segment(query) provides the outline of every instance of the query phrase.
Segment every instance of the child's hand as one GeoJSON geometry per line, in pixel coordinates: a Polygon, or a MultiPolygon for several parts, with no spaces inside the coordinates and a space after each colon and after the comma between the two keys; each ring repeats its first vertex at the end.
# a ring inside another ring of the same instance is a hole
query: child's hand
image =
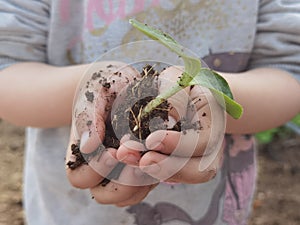
{"type": "Polygon", "coordinates": [[[102,62],[92,66],[94,71],[101,71],[100,74],[95,74],[90,78],[81,82],[82,86],[76,99],[74,110],[74,121],[72,121],[72,127],[69,146],[67,152],[66,158],[67,166],[66,170],[69,181],[73,186],[84,189],[89,188],[96,201],[105,204],[115,204],[121,206],[130,204],[134,204],[141,201],[155,185],[152,178],[148,175],[144,174],[140,169],[126,166],[121,173],[117,183],[112,181],[105,186],[99,184],[119,162],[116,158],[116,149],[112,148],[104,149],[99,147],[103,141],[105,132],[105,122],[109,115],[110,109],[116,95],[135,77],[139,76],[138,72],[131,67],[119,62],[102,62]],[[87,161],[82,164],[77,164],[79,157],[76,159],[76,150],[78,156],[83,155],[83,159],[87,161]],[[97,115],[93,114],[97,111],[97,115]]]}
{"type": "MultiPolygon", "coordinates": [[[[188,121],[195,123],[196,126],[180,132],[168,130],[162,130],[156,131],[149,135],[146,141],[146,148],[150,151],[141,156],[140,152],[142,148],[137,148],[132,141],[124,141],[117,152],[117,158],[128,164],[139,166],[146,173],[159,180],[171,182],[190,183],[200,183],[208,181],[214,177],[219,167],[222,154],[222,141],[224,136],[225,124],[225,119],[224,112],[209,91],[198,86],[195,86],[181,91],[168,100],[173,107],[169,114],[171,123],[175,124],[180,118],[184,118],[188,121]]],[[[160,89],[168,88],[172,83],[170,82],[178,79],[182,72],[179,68],[171,67],[162,72],[161,76],[162,80],[160,89]]]]}
{"type": "MultiPolygon", "coordinates": [[[[174,107],[169,113],[170,119],[170,125],[174,125],[179,119],[184,118],[198,126],[186,129],[181,132],[160,130],[153,133],[146,139],[146,147],[140,143],[130,140],[125,135],[121,140],[121,145],[118,149],[110,148],[102,151],[101,155],[93,155],[87,158],[89,165],[85,164],[75,169],[71,170],[75,156],[72,154],[71,145],[78,142],[80,136],[80,149],[83,154],[91,154],[102,142],[104,138],[106,117],[115,98],[106,98],[122,90],[133,77],[139,77],[139,73],[132,68],[120,63],[115,69],[122,67],[123,76],[114,76],[114,71],[108,71],[107,64],[99,64],[102,71],[106,73],[107,81],[115,80],[108,89],[100,86],[91,80],[88,86],[92,87],[88,93],[99,93],[96,106],[97,118],[97,124],[92,127],[89,121],[93,119],[94,108],[86,100],[90,94],[77,99],[75,115],[77,116],[74,124],[77,128],[76,134],[73,130],[67,156],[68,167],[67,172],[69,179],[73,186],[81,188],[89,188],[96,201],[103,204],[112,204],[123,206],[135,204],[144,199],[160,180],[185,183],[199,183],[208,181],[215,175],[222,154],[220,150],[223,137],[224,125],[224,113],[209,92],[198,87],[188,88],[178,93],[167,101],[174,107]],[[105,186],[100,184],[110,172],[120,161],[127,164],[123,169],[117,181],[112,180],[105,186]],[[141,153],[147,149],[151,150],[141,157],[141,153]],[[212,136],[212,128],[216,130],[212,136]],[[212,116],[214,120],[212,125],[212,116]]],[[[167,88],[183,73],[179,68],[171,67],[162,72],[160,90],[167,88]]]]}

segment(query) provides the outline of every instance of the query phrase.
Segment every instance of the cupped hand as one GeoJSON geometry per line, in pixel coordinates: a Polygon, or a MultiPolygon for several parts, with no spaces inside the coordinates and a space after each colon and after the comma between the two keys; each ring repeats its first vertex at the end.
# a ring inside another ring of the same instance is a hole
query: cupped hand
{"type": "Polygon", "coordinates": [[[106,122],[109,118],[111,108],[114,101],[119,92],[130,82],[135,78],[139,77],[139,73],[132,67],[120,62],[100,62],[93,65],[86,73],[92,76],[84,76],[75,98],[73,113],[73,119],[69,145],[67,150],[66,159],[67,164],[66,168],[67,176],[71,184],[75,187],[85,189],[89,188],[96,201],[103,204],[114,204],[118,206],[132,205],[141,201],[157,184],[154,179],[142,171],[139,167],[129,166],[124,167],[117,181],[113,179],[105,185],[102,183],[105,179],[116,166],[121,164],[116,156],[117,149],[112,147],[106,149],[102,143],[105,136],[106,122]],[[85,162],[77,164],[80,158],[85,162]]]}
{"type": "MultiPolygon", "coordinates": [[[[182,124],[181,131],[165,130],[159,130],[152,133],[147,137],[145,144],[146,153],[140,154],[142,147],[130,140],[124,141],[120,147],[116,154],[117,158],[125,163],[137,166],[144,172],[161,181],[193,184],[206,182],[212,179],[216,174],[221,162],[225,124],[225,116],[223,110],[208,90],[199,86],[192,86],[180,91],[168,100],[172,107],[169,113],[169,126],[173,126],[177,121],[183,119],[182,124]]],[[[161,92],[173,85],[182,73],[182,68],[176,67],[169,67],[160,74],[160,92],[161,92]]]]}

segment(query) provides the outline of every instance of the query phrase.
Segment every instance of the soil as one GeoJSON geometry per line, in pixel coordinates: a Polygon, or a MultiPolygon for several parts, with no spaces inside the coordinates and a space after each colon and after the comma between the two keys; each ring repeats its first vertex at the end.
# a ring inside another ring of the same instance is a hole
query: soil
{"type": "MultiPolygon", "coordinates": [[[[142,79],[134,79],[134,81],[128,85],[128,87],[122,97],[125,101],[116,100],[119,104],[112,113],[113,115],[113,120],[106,121],[106,128],[105,137],[102,145],[93,152],[89,154],[82,155],[79,148],[80,144],[79,141],[71,145],[72,154],[75,156],[75,161],[66,162],[68,167],[73,170],[77,168],[83,164],[87,164],[94,156],[98,157],[102,154],[104,150],[110,147],[117,148],[120,146],[120,141],[117,137],[122,137],[127,134],[129,134],[131,140],[135,140],[143,143],[150,133],[156,130],[165,130],[167,129],[180,131],[182,128],[186,129],[190,128],[186,125],[185,127],[181,127],[184,121],[178,121],[173,128],[168,128],[167,124],[168,120],[168,113],[170,109],[170,106],[166,100],[162,101],[156,108],[143,116],[139,116],[148,103],[154,99],[159,93],[158,76],[159,78],[160,73],[154,66],[147,64],[142,69],[140,73],[142,79]]],[[[100,184],[104,187],[112,179],[117,179],[125,165],[122,163],[118,163],[117,165],[110,173],[100,184]]],[[[95,76],[100,73],[94,73],[91,79],[95,80],[100,79],[99,83],[108,90],[112,84],[101,79],[101,76],[95,76]]],[[[93,93],[86,91],[85,95],[88,101],[93,102],[94,98],[93,93]]],[[[190,127],[196,126],[191,123],[190,127]]],[[[87,88],[89,84],[89,81],[87,81],[87,88]]],[[[110,115],[108,118],[112,118],[110,115]]],[[[187,125],[189,123],[185,121],[187,125]]],[[[141,152],[143,155],[145,152],[141,152]]]]}
{"type": "Polygon", "coordinates": [[[9,123],[4,122],[0,120],[0,186],[0,225],[24,225],[23,219],[22,198],[22,178],[24,150],[24,129],[10,125],[9,123]]]}
{"type": "MultiPolygon", "coordinates": [[[[259,145],[258,158],[258,162],[259,170],[257,182],[257,189],[253,205],[253,213],[250,220],[249,225],[296,225],[300,224],[300,216],[299,212],[300,202],[300,197],[299,193],[300,187],[300,136],[290,135],[277,139],[269,145],[259,145]]],[[[0,119],[0,186],[0,225],[24,225],[22,202],[22,180],[24,149],[24,129],[19,127],[14,126],[0,119]]]]}

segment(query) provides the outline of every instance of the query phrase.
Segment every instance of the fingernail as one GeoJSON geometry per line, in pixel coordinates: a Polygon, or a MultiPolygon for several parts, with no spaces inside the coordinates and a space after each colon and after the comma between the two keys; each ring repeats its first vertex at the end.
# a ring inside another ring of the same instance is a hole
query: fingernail
{"type": "Polygon", "coordinates": [[[158,144],[154,147],[150,150],[162,151],[163,152],[165,148],[165,146],[161,143],[158,144]]]}
{"type": "Polygon", "coordinates": [[[135,165],[139,163],[139,159],[136,155],[132,154],[127,154],[121,161],[128,164],[133,164],[135,165]]]}
{"type": "Polygon", "coordinates": [[[215,170],[210,170],[209,173],[210,179],[214,179],[216,177],[217,173],[217,171],[215,170]]]}
{"type": "Polygon", "coordinates": [[[80,143],[80,149],[84,148],[83,147],[86,143],[89,138],[89,132],[88,131],[84,131],[81,136],[80,143]]]}
{"type": "Polygon", "coordinates": [[[162,143],[164,139],[167,134],[167,132],[165,131],[157,131],[151,134],[146,142],[146,145],[147,149],[152,150],[154,150],[163,151],[165,147],[163,143],[162,143]]]}
{"type": "Polygon", "coordinates": [[[120,143],[122,144],[130,140],[130,134],[126,134],[121,138],[120,143]]]}
{"type": "Polygon", "coordinates": [[[170,116],[168,116],[168,128],[173,128],[174,126],[177,122],[174,117],[170,116]]]}
{"type": "Polygon", "coordinates": [[[147,146],[149,150],[154,150],[163,152],[165,148],[165,146],[161,143],[154,143],[152,144],[151,144],[147,146]]]}
{"type": "Polygon", "coordinates": [[[126,148],[131,149],[136,151],[140,151],[141,152],[145,150],[145,146],[141,143],[135,141],[129,140],[121,144],[124,145],[126,148]]]}

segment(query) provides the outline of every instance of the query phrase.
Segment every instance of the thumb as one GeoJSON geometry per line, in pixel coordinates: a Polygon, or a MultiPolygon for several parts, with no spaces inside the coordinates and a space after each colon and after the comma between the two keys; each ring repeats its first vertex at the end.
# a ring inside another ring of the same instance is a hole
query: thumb
{"type": "Polygon", "coordinates": [[[106,122],[111,110],[112,105],[119,92],[139,73],[132,67],[126,64],[118,62],[98,62],[100,63],[93,64],[82,80],[78,88],[78,92],[75,98],[73,109],[73,119],[72,123],[74,136],[80,144],[80,149],[82,153],[90,153],[97,149],[97,148],[103,141],[105,137],[106,122]]]}
{"type": "MultiPolygon", "coordinates": [[[[168,97],[168,102],[171,106],[169,113],[169,116],[173,118],[177,121],[181,119],[186,117],[189,95],[189,88],[185,88],[178,92],[174,95],[169,98],[168,97]]],[[[162,93],[167,90],[176,85],[177,79],[181,76],[183,72],[183,67],[178,67],[172,66],[162,71],[159,77],[160,81],[159,93],[162,93]]]]}
{"type": "MultiPolygon", "coordinates": [[[[117,62],[100,62],[92,65],[82,79],[78,87],[74,100],[72,115],[72,126],[69,143],[66,155],[67,171],[68,178],[72,185],[77,187],[84,188],[92,187],[98,184],[103,179],[103,175],[117,163],[115,159],[114,154],[108,154],[109,150],[99,153],[101,158],[94,157],[93,153],[98,150],[105,137],[105,123],[110,111],[111,105],[119,91],[131,80],[137,75],[136,70],[126,64],[117,62]],[[81,159],[85,155],[90,155],[94,158],[81,159]],[[104,165],[108,168],[100,169],[96,168],[99,165],[104,165]],[[86,162],[89,162],[88,166],[86,162]],[[102,161],[107,163],[102,163],[102,161]]],[[[110,153],[117,150],[111,149],[110,153]]]]}

